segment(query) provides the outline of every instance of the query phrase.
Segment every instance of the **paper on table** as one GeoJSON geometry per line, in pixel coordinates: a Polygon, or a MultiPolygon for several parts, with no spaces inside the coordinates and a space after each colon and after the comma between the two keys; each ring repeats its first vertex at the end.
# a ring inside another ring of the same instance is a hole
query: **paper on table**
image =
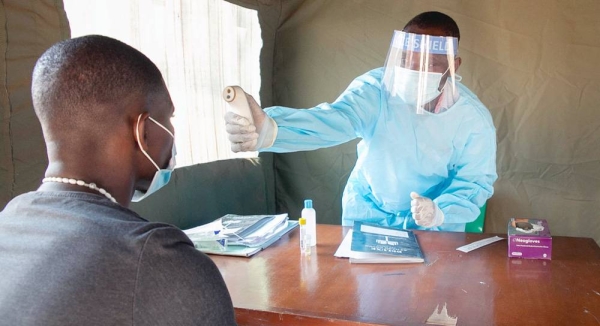
{"type": "Polygon", "coordinates": [[[187,234],[187,235],[200,233],[203,234],[207,233],[211,233],[215,231],[222,231],[223,227],[220,219],[219,219],[212,222],[202,225],[189,229],[183,231],[187,234]]]}
{"type": "Polygon", "coordinates": [[[458,250],[466,253],[492,243],[502,240],[504,240],[505,239],[500,237],[496,236],[494,237],[488,238],[477,241],[471,243],[457,248],[456,250],[458,250]]]}
{"type": "Polygon", "coordinates": [[[298,221],[290,221],[287,214],[269,215],[238,215],[228,214],[209,223],[189,229],[183,231],[192,241],[197,249],[205,253],[230,256],[236,256],[249,257],[266,248],[272,244],[288,232],[298,226],[298,221]],[[210,241],[224,239],[228,242],[226,246],[215,248],[199,243],[207,239],[210,241]],[[240,237],[240,234],[244,235],[244,239],[240,237]]]}
{"type": "Polygon", "coordinates": [[[351,250],[352,230],[349,230],[342,242],[334,254],[335,257],[344,258],[349,258],[351,254],[351,250]]]}
{"type": "Polygon", "coordinates": [[[250,215],[246,216],[229,214],[206,224],[185,230],[184,231],[190,238],[194,237],[198,238],[217,234],[221,237],[228,237],[231,244],[251,245],[264,242],[264,238],[268,238],[273,234],[278,232],[287,226],[288,215],[286,213],[274,215],[250,215]],[[257,221],[254,217],[258,218],[262,217],[262,221],[257,221]],[[243,221],[246,217],[249,221],[243,221]],[[242,220],[235,220],[239,217],[242,220]],[[227,218],[227,222],[223,221],[227,218]],[[261,227],[254,227],[258,225],[261,227]]]}
{"type": "Polygon", "coordinates": [[[213,254],[231,256],[238,256],[249,257],[266,248],[281,238],[285,234],[293,229],[298,226],[298,221],[292,221],[288,220],[283,228],[279,230],[275,236],[271,237],[268,241],[263,243],[259,246],[255,246],[229,245],[225,251],[202,249],[200,250],[209,254],[213,254]]]}

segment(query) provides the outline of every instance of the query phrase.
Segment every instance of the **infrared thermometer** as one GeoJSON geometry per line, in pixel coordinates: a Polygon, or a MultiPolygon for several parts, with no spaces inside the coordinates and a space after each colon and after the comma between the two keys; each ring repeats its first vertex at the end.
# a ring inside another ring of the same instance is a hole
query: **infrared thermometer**
{"type": "Polygon", "coordinates": [[[227,103],[228,101],[230,111],[244,117],[249,120],[251,124],[254,124],[252,114],[246,94],[241,87],[237,86],[229,86],[224,88],[222,96],[227,103]]]}

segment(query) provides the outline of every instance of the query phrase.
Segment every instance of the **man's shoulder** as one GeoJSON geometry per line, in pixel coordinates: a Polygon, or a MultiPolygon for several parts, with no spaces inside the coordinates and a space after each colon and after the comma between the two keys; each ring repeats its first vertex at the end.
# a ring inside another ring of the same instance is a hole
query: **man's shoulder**
{"type": "Polygon", "coordinates": [[[459,82],[457,83],[460,94],[460,97],[459,101],[463,103],[461,104],[469,107],[470,115],[472,117],[485,120],[485,121],[493,126],[493,122],[491,114],[489,110],[484,103],[480,100],[478,96],[465,85],[459,82]],[[471,114],[474,112],[475,114],[471,114]]]}
{"type": "Polygon", "coordinates": [[[383,67],[379,67],[370,70],[357,77],[357,79],[366,79],[374,81],[378,83],[380,83],[383,77],[384,69],[383,67]]]}
{"type": "Polygon", "coordinates": [[[81,215],[90,218],[119,220],[120,219],[140,221],[147,221],[133,211],[116,203],[114,203],[102,196],[85,192],[71,191],[33,191],[22,194],[12,199],[0,214],[21,216],[30,214],[46,216],[76,216],[81,215]]]}
{"type": "Polygon", "coordinates": [[[383,69],[382,67],[376,68],[368,71],[356,77],[351,83],[348,87],[349,91],[351,89],[354,91],[358,90],[367,91],[379,91],[381,88],[381,83],[383,76],[383,69]]]}
{"type": "Polygon", "coordinates": [[[34,191],[17,196],[9,202],[0,214],[3,218],[3,224],[19,225],[25,229],[34,231],[41,224],[48,225],[57,230],[66,230],[60,235],[64,238],[72,236],[77,237],[83,232],[87,236],[102,239],[112,236],[127,238],[131,236],[138,241],[148,236],[156,229],[172,229],[184,236],[182,231],[169,224],[157,222],[149,222],[135,212],[125,207],[111,202],[103,197],[81,192],[46,192],[34,191]]]}
{"type": "Polygon", "coordinates": [[[460,93],[461,98],[464,98],[472,102],[476,105],[487,109],[476,94],[468,87],[462,83],[457,81],[457,85],[460,93]]]}

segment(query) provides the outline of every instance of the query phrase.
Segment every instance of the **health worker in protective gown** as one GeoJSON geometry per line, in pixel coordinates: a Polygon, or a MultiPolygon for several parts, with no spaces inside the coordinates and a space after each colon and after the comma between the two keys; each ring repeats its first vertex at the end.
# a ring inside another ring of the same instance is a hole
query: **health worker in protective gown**
{"type": "Polygon", "coordinates": [[[446,231],[465,231],[465,225],[478,217],[480,209],[493,194],[493,184],[497,178],[496,167],[496,140],[495,129],[490,113],[477,97],[460,82],[461,77],[456,73],[462,61],[458,55],[459,29],[453,19],[439,12],[425,12],[411,19],[401,31],[394,31],[385,65],[356,78],[333,103],[323,103],[308,109],[298,109],[276,106],[262,110],[251,96],[247,95],[254,122],[229,111],[225,116],[226,126],[233,151],[266,151],[280,153],[311,150],[338,145],[356,138],[363,139],[357,144],[358,158],[344,190],[342,204],[342,225],[351,226],[355,220],[412,229],[422,229],[446,231]]]}

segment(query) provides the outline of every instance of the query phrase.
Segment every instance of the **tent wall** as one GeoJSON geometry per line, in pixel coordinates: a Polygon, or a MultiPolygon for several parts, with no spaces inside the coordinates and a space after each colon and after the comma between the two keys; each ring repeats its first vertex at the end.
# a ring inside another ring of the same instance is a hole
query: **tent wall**
{"type": "MultiPolygon", "coordinates": [[[[600,243],[600,92],[600,66],[596,62],[600,55],[600,2],[592,0],[551,1],[543,0],[517,1],[496,0],[480,1],[445,1],[407,0],[351,1],[339,0],[317,1],[282,0],[232,1],[258,10],[265,46],[261,59],[263,88],[260,95],[263,105],[280,105],[303,108],[334,100],[356,76],[384,63],[393,29],[401,29],[410,18],[423,11],[435,10],[450,14],[461,28],[460,55],[464,61],[458,72],[463,76],[463,83],[472,89],[489,108],[497,130],[497,169],[499,176],[493,197],[488,201],[485,232],[505,233],[508,219],[512,217],[548,218],[552,234],[591,237],[600,243]]],[[[274,155],[278,210],[288,211],[293,215],[299,214],[303,198],[313,198],[320,222],[338,223],[341,210],[341,192],[356,157],[355,142],[333,148],[301,153],[274,155]]]]}
{"type": "Polygon", "coordinates": [[[33,110],[31,96],[31,74],[37,58],[53,43],[71,37],[66,15],[61,1],[43,0],[5,0],[0,3],[0,198],[0,207],[4,207],[7,202],[15,196],[28,191],[36,189],[39,185],[47,165],[47,158],[41,128],[33,110]]]}

